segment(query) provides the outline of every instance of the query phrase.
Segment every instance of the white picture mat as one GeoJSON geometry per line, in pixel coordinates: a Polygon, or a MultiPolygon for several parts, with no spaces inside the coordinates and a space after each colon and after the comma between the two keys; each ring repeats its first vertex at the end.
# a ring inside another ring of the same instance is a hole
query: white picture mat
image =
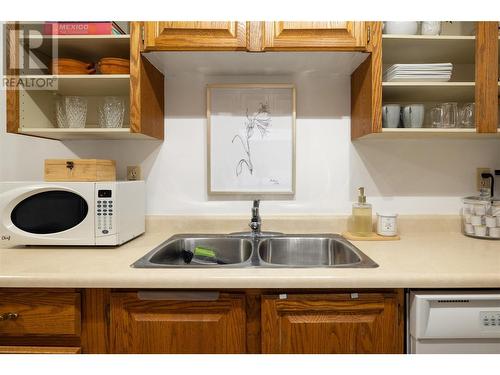
{"type": "Polygon", "coordinates": [[[294,125],[295,121],[294,91],[293,86],[287,87],[210,87],[209,98],[209,140],[210,144],[209,163],[210,172],[209,193],[277,193],[294,194],[294,125]],[[242,159],[249,160],[243,145],[246,141],[247,127],[246,129],[247,113],[251,117],[255,115],[261,103],[268,104],[270,122],[264,137],[256,126],[253,130],[253,135],[249,138],[249,142],[253,174],[244,163],[238,176],[237,172],[238,162],[242,159]],[[234,138],[237,134],[241,138],[234,138]]]}

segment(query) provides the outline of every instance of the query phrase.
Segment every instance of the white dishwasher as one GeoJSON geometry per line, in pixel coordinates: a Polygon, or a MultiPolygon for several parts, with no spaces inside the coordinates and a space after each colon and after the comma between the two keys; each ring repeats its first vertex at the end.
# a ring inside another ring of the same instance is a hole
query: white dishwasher
{"type": "Polygon", "coordinates": [[[418,354],[487,354],[491,353],[500,354],[500,291],[410,291],[408,301],[407,352],[418,354]]]}

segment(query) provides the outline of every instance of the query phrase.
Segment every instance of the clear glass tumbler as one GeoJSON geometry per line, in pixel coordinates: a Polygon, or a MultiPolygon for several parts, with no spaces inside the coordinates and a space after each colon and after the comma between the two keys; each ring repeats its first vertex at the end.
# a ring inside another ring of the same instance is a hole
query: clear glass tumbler
{"type": "Polygon", "coordinates": [[[465,128],[474,128],[475,126],[475,104],[473,103],[466,103],[462,108],[460,111],[460,127],[465,128]]]}
{"type": "Polygon", "coordinates": [[[125,103],[123,97],[111,96],[104,96],[101,101],[98,108],[98,123],[99,127],[104,128],[120,128],[123,126],[123,122],[125,110],[125,103]]]}
{"type": "Polygon", "coordinates": [[[57,126],[61,128],[83,128],[85,127],[87,111],[87,98],[80,96],[58,96],[56,99],[56,118],[57,126]]]}

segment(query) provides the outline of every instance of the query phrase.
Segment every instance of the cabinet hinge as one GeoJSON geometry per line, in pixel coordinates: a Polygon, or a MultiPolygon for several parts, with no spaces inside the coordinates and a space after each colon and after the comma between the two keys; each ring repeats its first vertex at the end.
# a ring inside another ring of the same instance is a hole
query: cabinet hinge
{"type": "Polygon", "coordinates": [[[367,44],[370,44],[371,38],[371,28],[369,25],[367,28],[367,44]]]}

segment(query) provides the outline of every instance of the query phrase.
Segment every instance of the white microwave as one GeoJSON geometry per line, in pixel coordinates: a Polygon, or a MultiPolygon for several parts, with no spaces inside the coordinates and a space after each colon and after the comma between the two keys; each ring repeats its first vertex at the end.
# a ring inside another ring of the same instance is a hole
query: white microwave
{"type": "Polygon", "coordinates": [[[112,246],[120,245],[145,232],[145,185],[143,181],[113,181],[111,182],[0,182],[0,245],[7,246],[17,245],[112,246]]]}

